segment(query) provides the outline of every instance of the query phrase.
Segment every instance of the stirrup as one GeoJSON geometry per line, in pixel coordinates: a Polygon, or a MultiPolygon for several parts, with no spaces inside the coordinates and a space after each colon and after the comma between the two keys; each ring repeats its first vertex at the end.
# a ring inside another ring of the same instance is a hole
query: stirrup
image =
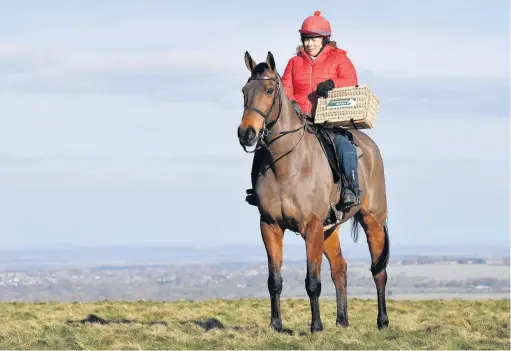
{"type": "Polygon", "coordinates": [[[342,222],[342,220],[344,216],[344,212],[338,209],[336,205],[330,205],[328,213],[326,218],[323,223],[324,230],[328,230],[342,222]]]}

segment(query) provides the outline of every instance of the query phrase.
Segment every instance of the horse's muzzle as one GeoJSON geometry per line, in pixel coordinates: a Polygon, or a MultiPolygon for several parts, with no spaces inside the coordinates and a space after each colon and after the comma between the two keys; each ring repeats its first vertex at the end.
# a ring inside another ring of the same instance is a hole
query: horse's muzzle
{"type": "Polygon", "coordinates": [[[257,139],[257,134],[255,130],[252,126],[246,127],[248,128],[242,128],[241,125],[238,129],[238,138],[241,144],[251,147],[252,146],[256,143],[257,139]]]}

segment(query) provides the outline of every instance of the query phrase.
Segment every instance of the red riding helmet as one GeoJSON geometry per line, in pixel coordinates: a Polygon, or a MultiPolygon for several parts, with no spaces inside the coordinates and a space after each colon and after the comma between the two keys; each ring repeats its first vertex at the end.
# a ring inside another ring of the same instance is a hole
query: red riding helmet
{"type": "Polygon", "coordinates": [[[315,11],[313,16],[309,16],[304,20],[301,29],[298,31],[302,34],[310,35],[327,36],[331,36],[331,27],[329,21],[322,16],[320,11],[315,11]]]}

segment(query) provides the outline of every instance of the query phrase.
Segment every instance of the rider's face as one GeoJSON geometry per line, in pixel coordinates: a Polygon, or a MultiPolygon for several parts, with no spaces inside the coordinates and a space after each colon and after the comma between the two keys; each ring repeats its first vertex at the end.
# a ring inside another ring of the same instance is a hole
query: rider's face
{"type": "Polygon", "coordinates": [[[321,50],[322,46],[323,39],[320,37],[316,37],[314,38],[304,38],[303,42],[306,53],[311,56],[316,56],[319,52],[321,50]]]}

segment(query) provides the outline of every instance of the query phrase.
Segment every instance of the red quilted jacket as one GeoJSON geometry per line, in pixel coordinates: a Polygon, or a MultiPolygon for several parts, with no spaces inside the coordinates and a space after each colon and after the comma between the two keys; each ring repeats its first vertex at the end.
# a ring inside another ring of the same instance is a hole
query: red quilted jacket
{"type": "Polygon", "coordinates": [[[290,100],[296,100],[304,113],[309,114],[315,109],[317,102],[317,97],[316,90],[319,83],[329,79],[333,80],[336,88],[340,87],[353,86],[358,85],[358,79],[356,71],[350,59],[348,58],[345,50],[337,48],[335,42],[330,42],[317,57],[313,60],[304,52],[303,47],[299,47],[297,55],[291,58],[288,63],[282,77],[283,84],[286,94],[290,100]]]}

